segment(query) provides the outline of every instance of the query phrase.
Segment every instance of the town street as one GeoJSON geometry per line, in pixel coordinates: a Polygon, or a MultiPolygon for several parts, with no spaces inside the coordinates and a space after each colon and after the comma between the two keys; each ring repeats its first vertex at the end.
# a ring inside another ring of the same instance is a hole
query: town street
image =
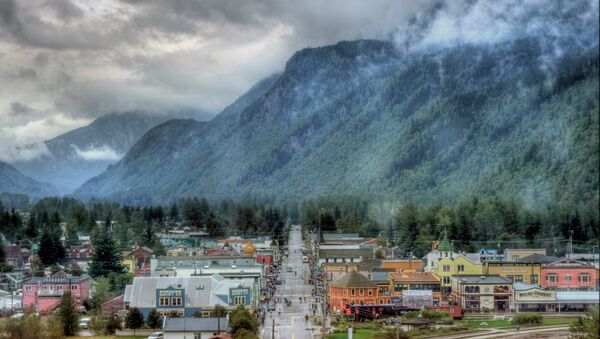
{"type": "Polygon", "coordinates": [[[305,315],[312,314],[309,308],[312,299],[311,294],[312,286],[307,284],[307,278],[309,273],[308,264],[302,262],[302,245],[301,230],[300,226],[294,226],[291,231],[288,246],[288,257],[282,261],[282,269],[279,277],[282,279],[282,284],[277,286],[275,297],[281,299],[281,303],[277,303],[276,307],[276,311],[269,312],[265,320],[265,324],[260,331],[260,337],[265,339],[272,338],[300,339],[318,337],[319,332],[319,328],[305,321],[305,315]],[[285,306],[284,297],[292,301],[291,307],[285,306]],[[275,325],[275,331],[273,336],[273,322],[275,325]],[[287,267],[291,267],[292,271],[288,272],[287,267]],[[299,302],[299,298],[302,298],[302,302],[299,302]],[[278,316],[278,311],[282,312],[278,316]]]}

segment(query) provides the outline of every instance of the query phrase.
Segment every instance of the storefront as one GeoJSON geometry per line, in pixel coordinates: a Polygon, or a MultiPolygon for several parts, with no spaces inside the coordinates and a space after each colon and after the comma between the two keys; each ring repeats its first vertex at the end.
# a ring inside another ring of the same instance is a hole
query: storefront
{"type": "Polygon", "coordinates": [[[465,311],[470,312],[508,312],[511,307],[511,299],[512,293],[510,280],[506,278],[498,276],[459,276],[451,278],[452,292],[451,297],[453,301],[458,302],[465,311]]]}
{"type": "Polygon", "coordinates": [[[526,286],[520,288],[515,286],[513,303],[516,312],[585,312],[591,306],[599,304],[599,297],[598,292],[591,291],[584,291],[564,292],[544,289],[537,287],[526,286]]]}

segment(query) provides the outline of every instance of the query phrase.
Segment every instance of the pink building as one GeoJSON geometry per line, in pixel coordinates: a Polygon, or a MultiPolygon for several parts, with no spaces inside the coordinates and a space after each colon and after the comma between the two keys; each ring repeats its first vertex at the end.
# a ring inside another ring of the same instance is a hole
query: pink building
{"type": "Polygon", "coordinates": [[[541,282],[543,287],[552,288],[560,290],[566,290],[570,289],[577,290],[594,290],[596,279],[596,271],[594,267],[587,263],[578,261],[571,259],[565,258],[549,264],[542,265],[541,272],[542,278],[541,282]]]}
{"type": "Polygon", "coordinates": [[[33,308],[41,314],[50,314],[58,305],[62,296],[66,291],[70,290],[72,298],[77,307],[82,306],[85,301],[89,299],[90,291],[89,285],[90,281],[89,276],[73,276],[68,274],[63,271],[60,271],[48,277],[32,277],[23,281],[23,308],[33,308]]]}

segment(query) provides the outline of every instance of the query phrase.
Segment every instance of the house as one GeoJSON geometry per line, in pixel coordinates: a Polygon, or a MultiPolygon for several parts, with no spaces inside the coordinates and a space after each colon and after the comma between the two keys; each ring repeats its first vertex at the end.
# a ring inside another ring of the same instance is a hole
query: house
{"type": "Polygon", "coordinates": [[[32,277],[23,281],[23,308],[32,308],[42,314],[48,314],[54,310],[58,305],[62,296],[65,291],[70,291],[74,303],[77,307],[82,306],[87,302],[90,297],[90,279],[87,275],[79,276],[73,276],[62,271],[59,271],[49,276],[43,277],[32,277]]]}
{"type": "Polygon", "coordinates": [[[475,312],[493,311],[494,312],[505,312],[510,311],[512,295],[512,281],[506,277],[496,276],[486,276],[473,275],[469,276],[452,276],[451,281],[452,287],[451,300],[458,302],[461,307],[465,310],[475,312]]]}
{"type": "Polygon", "coordinates": [[[21,271],[16,271],[14,272],[0,272],[0,290],[9,291],[13,291],[22,288],[22,283],[26,275],[21,271]]]}
{"type": "Polygon", "coordinates": [[[405,291],[413,291],[417,290],[422,291],[424,290],[431,291],[433,305],[437,305],[442,301],[441,286],[441,278],[432,273],[428,272],[394,272],[388,274],[389,276],[392,295],[397,298],[394,300],[403,300],[398,298],[403,298],[405,291]]]}
{"type": "Polygon", "coordinates": [[[193,267],[184,267],[180,266],[172,267],[159,267],[152,271],[152,276],[157,277],[182,277],[205,276],[210,276],[217,273],[227,279],[251,279],[260,286],[264,272],[264,266],[259,264],[252,264],[250,265],[216,265],[193,267]]]}
{"type": "Polygon", "coordinates": [[[572,259],[564,258],[553,262],[544,264],[541,266],[541,286],[552,289],[561,290],[572,290],[591,291],[595,290],[595,283],[597,278],[596,274],[597,270],[590,264],[572,259]]]}
{"type": "Polygon", "coordinates": [[[379,304],[390,304],[392,301],[392,296],[389,277],[387,272],[370,272],[369,275],[369,279],[375,283],[378,287],[378,294],[379,296],[377,302],[379,304]]]}
{"type": "Polygon", "coordinates": [[[428,270],[433,273],[441,279],[441,293],[446,296],[450,295],[451,289],[451,277],[455,276],[470,275],[481,275],[483,272],[483,268],[481,262],[476,262],[464,255],[455,253],[453,247],[444,234],[444,237],[437,247],[437,258],[434,262],[432,267],[428,265],[428,270]]]}
{"type": "Polygon", "coordinates": [[[182,316],[189,317],[198,312],[207,317],[217,304],[232,310],[241,305],[252,308],[258,307],[259,286],[251,279],[227,279],[215,273],[211,276],[173,277],[135,277],[132,284],[126,286],[124,297],[125,308],[136,307],[146,316],[152,309],[156,309],[162,316],[175,312],[182,316]]]}
{"type": "Polygon", "coordinates": [[[153,254],[153,250],[147,247],[141,247],[137,246],[131,251],[123,253],[123,258],[124,258],[122,262],[128,271],[134,274],[134,276],[151,276],[151,261],[153,254]]]}
{"type": "Polygon", "coordinates": [[[373,250],[369,247],[341,246],[337,246],[334,248],[320,248],[318,254],[319,265],[325,263],[358,263],[362,261],[366,258],[374,258],[373,250]]]}
{"type": "Polygon", "coordinates": [[[327,290],[327,301],[329,306],[332,311],[339,311],[346,312],[350,305],[358,304],[362,305],[369,304],[377,304],[380,298],[379,294],[378,285],[363,275],[355,271],[351,271],[331,282],[327,290]]]}
{"type": "Polygon", "coordinates": [[[393,260],[381,260],[381,268],[393,268],[396,272],[400,272],[406,270],[418,271],[422,271],[423,267],[422,261],[417,259],[397,259],[393,260]]]}
{"type": "Polygon", "coordinates": [[[257,249],[256,252],[256,262],[265,266],[268,267],[273,263],[273,250],[271,249],[257,249]]]}
{"type": "Polygon", "coordinates": [[[164,319],[163,330],[163,335],[164,339],[207,339],[212,338],[229,330],[229,325],[228,318],[223,317],[221,318],[172,318],[168,317],[164,319]]]}
{"type": "Polygon", "coordinates": [[[517,261],[489,262],[484,264],[484,275],[497,275],[508,278],[513,282],[521,282],[527,284],[539,284],[541,275],[541,264],[535,260],[529,261],[531,262],[517,261]]]}
{"type": "Polygon", "coordinates": [[[5,261],[8,266],[12,266],[15,269],[22,269],[25,263],[25,259],[22,251],[21,246],[13,244],[9,244],[4,246],[5,257],[5,261]]]}
{"type": "Polygon", "coordinates": [[[124,310],[124,295],[120,295],[105,302],[100,306],[100,311],[101,315],[106,316],[116,314],[123,310],[124,310]]]}
{"type": "Polygon", "coordinates": [[[69,262],[75,263],[86,272],[89,265],[90,258],[91,259],[94,252],[94,247],[87,245],[80,246],[71,246],[67,251],[67,258],[69,262]]]}
{"type": "Polygon", "coordinates": [[[555,312],[559,313],[576,312],[585,312],[592,306],[596,305],[600,302],[598,293],[594,291],[569,291],[569,292],[546,289],[535,285],[530,285],[515,283],[513,286],[513,298],[514,310],[517,312],[555,312]]]}
{"type": "Polygon", "coordinates": [[[546,249],[542,248],[543,249],[505,249],[504,254],[504,261],[510,261],[508,262],[518,261],[523,258],[532,255],[537,254],[543,256],[547,256],[546,249]]]}

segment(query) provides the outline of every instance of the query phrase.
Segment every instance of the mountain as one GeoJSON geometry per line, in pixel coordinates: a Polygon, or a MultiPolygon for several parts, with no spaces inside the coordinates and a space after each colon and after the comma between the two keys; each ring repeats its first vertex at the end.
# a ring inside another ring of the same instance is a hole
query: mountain
{"type": "Polygon", "coordinates": [[[229,108],[209,122],[171,121],[154,128],[144,135],[120,161],[80,187],[75,194],[83,198],[106,197],[129,203],[163,202],[190,195],[205,196],[211,198],[234,197],[246,194],[267,194],[282,197],[304,197],[327,194],[359,193],[390,199],[410,199],[429,202],[456,200],[470,194],[505,194],[518,197],[528,204],[538,205],[561,201],[598,202],[598,36],[591,35],[592,43],[581,44],[581,40],[526,37],[494,44],[466,45],[436,51],[400,52],[389,42],[372,40],[346,41],[330,46],[300,50],[288,61],[284,72],[243,96],[229,108]]]}
{"type": "MultiPolygon", "coordinates": [[[[153,127],[169,119],[169,116],[154,116],[137,112],[110,114],[98,118],[88,125],[68,132],[43,143],[44,151],[41,156],[25,161],[18,161],[12,164],[23,173],[40,181],[52,183],[58,190],[62,194],[70,193],[85,181],[102,172],[111,164],[119,160],[143,134],[153,127]]],[[[25,151],[29,148],[41,146],[39,145],[30,145],[20,148],[25,151]]]]}
{"type": "Polygon", "coordinates": [[[56,189],[51,185],[39,182],[29,177],[24,175],[12,166],[3,162],[0,162],[0,193],[14,193],[25,194],[32,197],[42,197],[56,194],[56,189]]]}

